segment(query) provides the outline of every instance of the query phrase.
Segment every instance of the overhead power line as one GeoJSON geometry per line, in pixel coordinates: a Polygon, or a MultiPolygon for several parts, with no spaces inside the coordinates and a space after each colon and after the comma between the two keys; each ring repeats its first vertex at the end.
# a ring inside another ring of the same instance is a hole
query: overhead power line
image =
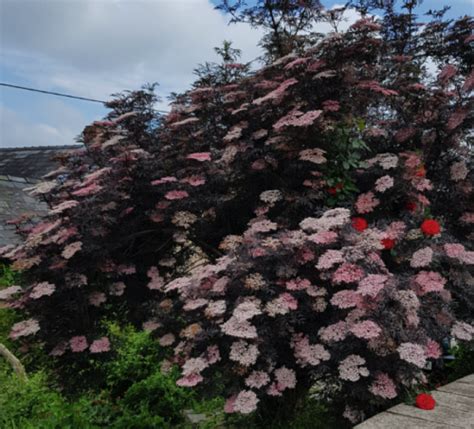
{"type": "Polygon", "coordinates": [[[77,96],[55,92],[43,90],[27,87],[16,85],[0,82],[0,86],[3,86],[12,88],[25,90],[35,92],[52,95],[82,100],[87,101],[102,103],[103,104],[107,102],[104,102],[106,101],[89,98],[77,96]]]}
{"type": "MultiPolygon", "coordinates": [[[[9,88],[18,89],[45,94],[74,99],[78,99],[78,100],[94,102],[103,104],[107,103],[106,101],[73,95],[56,92],[37,89],[35,88],[27,87],[11,84],[0,82],[0,86],[9,87],[9,88]]],[[[158,112],[165,113],[170,113],[164,110],[154,109],[158,112]]]]}

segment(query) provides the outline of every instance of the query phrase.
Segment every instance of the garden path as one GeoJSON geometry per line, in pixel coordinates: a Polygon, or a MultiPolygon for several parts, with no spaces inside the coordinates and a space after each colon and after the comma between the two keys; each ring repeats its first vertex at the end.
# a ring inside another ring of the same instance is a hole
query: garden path
{"type": "Polygon", "coordinates": [[[441,387],[431,393],[436,402],[435,409],[428,411],[419,409],[414,406],[404,404],[400,404],[363,422],[353,429],[445,429],[449,428],[460,429],[474,429],[474,374],[473,374],[441,387]]]}

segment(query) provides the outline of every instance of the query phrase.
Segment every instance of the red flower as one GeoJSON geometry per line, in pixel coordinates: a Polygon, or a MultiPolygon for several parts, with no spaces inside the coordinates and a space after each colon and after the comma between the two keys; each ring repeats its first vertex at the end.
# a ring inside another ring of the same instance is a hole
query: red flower
{"type": "Polygon", "coordinates": [[[439,224],[436,220],[428,219],[424,221],[423,222],[420,228],[425,235],[432,236],[439,234],[441,229],[439,224]]]}
{"type": "Polygon", "coordinates": [[[424,166],[420,166],[417,170],[415,174],[415,176],[420,177],[424,177],[426,174],[426,168],[425,170],[424,166]]]}
{"type": "Polygon", "coordinates": [[[336,195],[338,190],[339,190],[343,189],[344,185],[342,182],[339,182],[333,187],[328,188],[327,192],[331,195],[336,195]]]}
{"type": "Polygon", "coordinates": [[[363,218],[359,217],[355,217],[353,218],[352,219],[352,227],[356,230],[360,232],[361,232],[368,228],[368,224],[366,220],[363,218]]]}
{"type": "Polygon", "coordinates": [[[409,212],[414,212],[416,210],[417,206],[418,205],[414,202],[407,202],[405,206],[406,210],[411,211],[409,212]]]}
{"type": "Polygon", "coordinates": [[[424,410],[431,410],[435,408],[436,402],[432,396],[429,394],[423,393],[418,395],[417,395],[415,403],[416,407],[417,407],[424,410]]]}
{"type": "Polygon", "coordinates": [[[395,245],[395,240],[388,238],[384,238],[386,239],[382,239],[381,242],[385,249],[389,250],[393,248],[395,245]]]}

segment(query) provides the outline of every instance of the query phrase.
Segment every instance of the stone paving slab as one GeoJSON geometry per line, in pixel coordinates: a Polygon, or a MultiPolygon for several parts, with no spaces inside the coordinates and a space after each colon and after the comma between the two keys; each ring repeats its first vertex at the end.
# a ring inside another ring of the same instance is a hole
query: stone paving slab
{"type": "Polygon", "coordinates": [[[456,381],[455,383],[463,383],[474,384],[474,374],[472,374],[456,381]]]}
{"type": "Polygon", "coordinates": [[[445,392],[435,391],[431,393],[433,397],[437,402],[455,409],[468,412],[474,410],[474,398],[471,398],[463,396],[445,392]]]}
{"type": "Polygon", "coordinates": [[[464,396],[471,398],[474,398],[474,385],[466,383],[459,382],[455,382],[441,387],[438,389],[439,391],[451,393],[464,396]]]}
{"type": "Polygon", "coordinates": [[[468,376],[447,385],[441,387],[431,393],[437,403],[434,410],[422,410],[410,405],[400,404],[363,422],[355,427],[357,429],[446,429],[450,428],[457,429],[474,429],[474,374],[468,376]]]}
{"type": "MultiPolygon", "coordinates": [[[[441,423],[435,423],[420,419],[409,417],[388,412],[384,412],[375,416],[354,427],[359,429],[446,429],[446,425],[441,423]]],[[[456,429],[460,428],[452,427],[456,429]]]]}
{"type": "Polygon", "coordinates": [[[469,428],[470,423],[474,429],[474,410],[468,411],[464,411],[456,409],[442,403],[437,403],[435,408],[432,410],[422,410],[412,405],[400,404],[390,409],[390,413],[402,415],[435,423],[443,424],[449,427],[469,428]]]}

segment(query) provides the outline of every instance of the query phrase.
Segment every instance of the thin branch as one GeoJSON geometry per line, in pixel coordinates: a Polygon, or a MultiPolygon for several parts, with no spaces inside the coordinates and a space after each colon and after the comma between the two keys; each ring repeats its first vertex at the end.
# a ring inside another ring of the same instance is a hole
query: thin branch
{"type": "Polygon", "coordinates": [[[223,253],[217,249],[205,242],[201,240],[196,237],[189,237],[189,240],[199,247],[207,250],[212,253],[216,256],[219,257],[223,256],[223,253]]]}
{"type": "Polygon", "coordinates": [[[20,360],[13,355],[1,342],[0,345],[0,355],[4,357],[11,366],[18,377],[22,382],[26,382],[28,380],[24,366],[21,364],[20,360]]]}
{"type": "Polygon", "coordinates": [[[269,1],[265,2],[265,6],[269,12],[272,23],[271,27],[274,34],[276,38],[277,49],[280,57],[284,55],[283,49],[283,45],[280,37],[279,30],[281,19],[277,22],[275,19],[273,11],[273,7],[269,1]]]}

